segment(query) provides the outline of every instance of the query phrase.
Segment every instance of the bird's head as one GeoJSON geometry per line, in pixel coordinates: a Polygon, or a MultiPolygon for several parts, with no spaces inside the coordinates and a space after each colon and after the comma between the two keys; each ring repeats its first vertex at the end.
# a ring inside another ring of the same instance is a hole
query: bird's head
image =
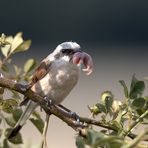
{"type": "Polygon", "coordinates": [[[54,57],[57,58],[62,58],[62,59],[67,61],[68,62],[72,62],[72,63],[77,65],[82,64],[83,64],[85,68],[83,70],[87,72],[85,73],[89,75],[92,72],[93,68],[93,64],[91,56],[84,52],[82,52],[80,45],[75,42],[65,42],[61,43],[61,44],[57,46],[53,53],[54,57]]]}
{"type": "Polygon", "coordinates": [[[75,42],[64,42],[62,43],[56,47],[56,48],[53,53],[55,57],[59,58],[62,57],[62,58],[65,57],[69,57],[69,61],[71,59],[73,55],[77,52],[81,52],[80,45],[75,42]]]}

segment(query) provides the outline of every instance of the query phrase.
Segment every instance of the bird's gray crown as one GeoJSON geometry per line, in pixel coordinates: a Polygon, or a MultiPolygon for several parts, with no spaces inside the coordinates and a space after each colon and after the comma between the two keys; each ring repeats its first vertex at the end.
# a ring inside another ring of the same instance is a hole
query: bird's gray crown
{"type": "Polygon", "coordinates": [[[80,45],[75,42],[64,42],[60,44],[56,47],[56,48],[54,52],[54,54],[56,54],[60,52],[61,51],[63,50],[61,49],[73,49],[74,51],[80,49],[80,45]]]}

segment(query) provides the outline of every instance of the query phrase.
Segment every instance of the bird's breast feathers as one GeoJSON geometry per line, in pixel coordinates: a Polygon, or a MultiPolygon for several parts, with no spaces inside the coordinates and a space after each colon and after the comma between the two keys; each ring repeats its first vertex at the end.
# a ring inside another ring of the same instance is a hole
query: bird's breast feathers
{"type": "Polygon", "coordinates": [[[38,93],[43,96],[48,96],[54,103],[59,104],[69,93],[75,85],[77,83],[79,75],[79,70],[78,66],[75,65],[70,62],[68,62],[62,59],[58,59],[60,60],[56,60],[51,64],[49,72],[40,80],[32,87],[32,90],[38,93]]]}

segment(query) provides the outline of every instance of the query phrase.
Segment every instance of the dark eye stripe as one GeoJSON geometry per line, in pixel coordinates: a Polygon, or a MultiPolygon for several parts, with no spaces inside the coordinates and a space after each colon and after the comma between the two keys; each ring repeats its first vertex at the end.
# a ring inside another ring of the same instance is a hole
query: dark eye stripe
{"type": "Polygon", "coordinates": [[[71,49],[62,49],[62,53],[65,54],[69,54],[73,52],[73,50],[71,49]]]}

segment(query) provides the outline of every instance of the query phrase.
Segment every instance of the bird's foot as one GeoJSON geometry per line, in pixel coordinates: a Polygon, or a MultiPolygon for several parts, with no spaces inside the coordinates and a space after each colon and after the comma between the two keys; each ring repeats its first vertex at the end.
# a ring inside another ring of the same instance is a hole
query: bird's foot
{"type": "Polygon", "coordinates": [[[17,86],[20,90],[21,88],[21,91],[25,92],[32,87],[31,86],[30,84],[23,85],[19,84],[16,84],[16,88],[17,86]]]}
{"type": "Polygon", "coordinates": [[[80,123],[80,118],[76,113],[71,111],[70,114],[71,117],[76,120],[77,123],[80,123]]]}
{"type": "Polygon", "coordinates": [[[52,100],[50,99],[46,96],[44,96],[44,100],[46,101],[46,107],[50,107],[52,104],[52,100]]]}
{"type": "MultiPolygon", "coordinates": [[[[50,106],[53,105],[51,98],[50,100],[47,96],[43,96],[45,97],[43,98],[46,104],[46,108],[47,106],[50,110],[50,106]]],[[[43,107],[41,107],[40,109],[42,112],[43,107]]]]}
{"type": "Polygon", "coordinates": [[[72,119],[76,120],[77,123],[80,123],[80,119],[78,115],[74,112],[71,111],[71,110],[60,104],[58,106],[70,114],[71,118],[74,118],[72,119]]]}

